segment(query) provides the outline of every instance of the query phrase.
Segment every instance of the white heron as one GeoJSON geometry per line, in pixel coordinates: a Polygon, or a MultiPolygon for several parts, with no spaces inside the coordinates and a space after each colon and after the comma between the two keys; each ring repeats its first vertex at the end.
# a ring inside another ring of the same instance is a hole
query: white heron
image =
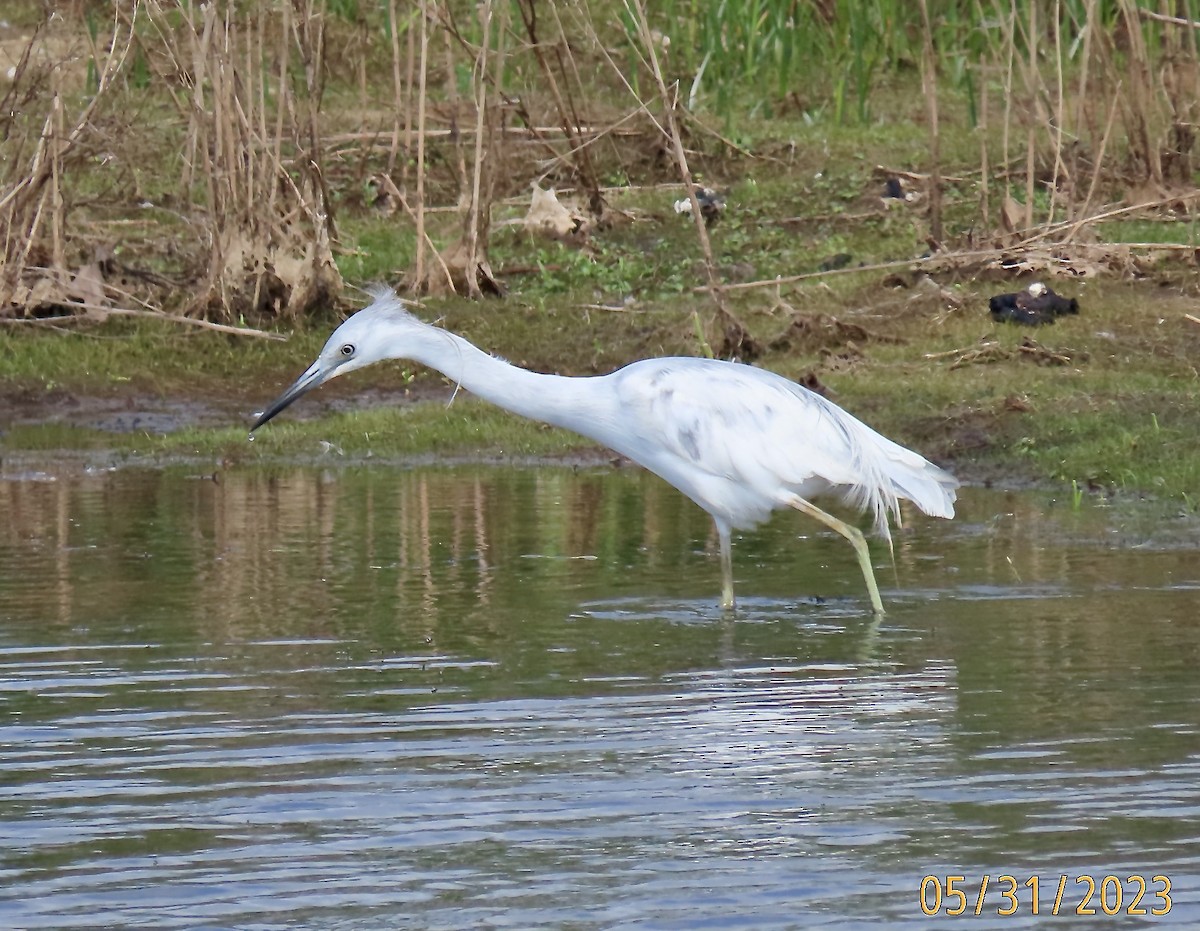
{"type": "Polygon", "coordinates": [[[777,509],[792,508],[813,517],[847,539],[854,548],[875,612],[884,613],[863,532],[810,503],[815,495],[833,495],[873,515],[875,531],[890,544],[889,517],[899,521],[899,500],[909,500],[928,515],[952,519],[957,479],[913,451],[892,442],[823,397],[775,373],[738,363],[702,358],[678,357],[640,360],[603,376],[569,377],[531,372],[492,356],[457,335],[419,320],[390,289],[372,289],[373,302],[337,327],[313,364],[252,424],[252,433],[309,390],[336,376],[388,359],[407,359],[431,367],[473,393],[511,412],[577,432],[618,452],[668,481],[711,515],[719,537],[723,608],[734,608],[731,531],[755,528],[777,509]]]}

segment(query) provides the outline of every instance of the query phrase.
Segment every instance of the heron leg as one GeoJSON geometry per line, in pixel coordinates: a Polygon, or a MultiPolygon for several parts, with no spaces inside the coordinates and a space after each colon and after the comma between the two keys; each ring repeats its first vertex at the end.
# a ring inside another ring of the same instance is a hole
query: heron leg
{"type": "Polygon", "coordinates": [[[841,535],[850,542],[856,553],[867,587],[874,611],[881,616],[885,613],[876,582],[865,537],[859,529],[845,523],[798,496],[794,496],[787,502],[795,509],[813,517],[841,535]]]}
{"type": "Polygon", "coordinates": [[[724,610],[732,610],[736,607],[733,586],[732,556],[731,547],[731,529],[717,521],[716,527],[719,537],[720,557],[722,577],[722,593],[720,607],[724,610]]]}

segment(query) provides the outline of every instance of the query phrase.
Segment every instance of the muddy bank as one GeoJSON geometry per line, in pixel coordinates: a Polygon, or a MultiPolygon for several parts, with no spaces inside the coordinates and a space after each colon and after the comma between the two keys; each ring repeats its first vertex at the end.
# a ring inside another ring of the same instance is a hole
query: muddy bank
{"type": "MultiPolygon", "coordinates": [[[[1080,311],[1048,326],[1024,327],[995,322],[987,311],[987,295],[996,287],[965,281],[938,287],[883,287],[874,276],[840,294],[815,285],[804,292],[805,305],[758,307],[745,314],[765,352],[755,364],[826,391],[837,404],[883,434],[977,484],[1054,486],[1069,494],[1148,495],[1175,499],[1192,509],[1200,499],[1200,457],[1195,456],[1200,409],[1196,406],[1200,329],[1189,316],[1195,308],[1194,277],[1176,272],[1151,282],[1093,281],[1060,288],[1079,300],[1080,311]]],[[[252,419],[308,365],[328,333],[323,327],[266,347],[209,336],[185,338],[128,329],[117,340],[24,333],[8,341],[9,374],[0,369],[0,453],[49,461],[77,450],[148,465],[179,461],[242,463],[385,462],[397,463],[607,461],[612,457],[576,436],[511,416],[461,392],[447,412],[455,388],[435,373],[404,363],[381,365],[321,387],[247,443],[252,419]]],[[[503,304],[438,305],[421,311],[491,352],[533,369],[574,376],[612,370],[638,357],[687,354],[688,313],[663,307],[642,313],[572,313],[568,305],[545,311],[510,301],[503,304]]]]}
{"type": "MultiPolygon", "coordinates": [[[[93,468],[156,467],[197,464],[209,469],[196,477],[213,479],[221,469],[258,450],[249,438],[226,445],[221,453],[129,450],[128,438],[165,438],[188,431],[248,429],[258,412],[271,398],[269,394],[193,397],[154,395],[131,389],[96,395],[59,389],[0,391],[0,478],[39,472],[50,476],[93,468]],[[86,432],[87,442],[53,448],[21,449],[6,448],[5,434],[17,427],[47,428],[53,426],[86,432]]],[[[294,444],[270,458],[283,464],[352,466],[369,463],[402,467],[450,466],[485,463],[538,466],[637,468],[625,458],[583,439],[571,448],[532,455],[498,453],[484,442],[476,452],[442,453],[427,451],[398,454],[362,454],[345,450],[336,442],[318,439],[294,444]]],[[[289,410],[287,420],[312,427],[337,414],[426,405],[436,417],[455,418],[460,413],[447,409],[455,392],[448,386],[423,384],[403,389],[330,390],[321,390],[289,410]]],[[[1036,487],[1036,476],[954,454],[957,449],[965,454],[990,446],[992,439],[979,423],[966,423],[943,433],[920,451],[950,469],[965,484],[1014,488],[1036,487]]],[[[516,415],[500,414],[521,423],[516,415]]]]}
{"type": "MultiPolygon", "coordinates": [[[[329,465],[350,466],[369,463],[411,468],[489,463],[533,466],[544,464],[572,467],[625,467],[633,464],[606,449],[582,440],[569,448],[534,455],[497,453],[482,437],[479,450],[469,452],[362,453],[333,441],[304,437],[284,443],[284,448],[262,455],[263,442],[253,446],[248,427],[272,396],[266,393],[196,398],[150,394],[129,389],[96,395],[66,390],[0,389],[0,478],[25,477],[35,473],[51,476],[98,468],[163,467],[192,464],[212,467],[197,478],[217,478],[221,469],[250,456],[290,465],[329,465]],[[168,443],[175,435],[247,431],[218,449],[147,448],[144,441],[158,439],[168,443]],[[65,437],[61,445],[23,444],[16,446],[4,440],[23,428],[65,437]]],[[[327,418],[354,412],[373,414],[404,407],[425,407],[435,417],[455,418],[459,413],[446,410],[455,394],[453,387],[423,383],[407,388],[354,390],[344,385],[317,393],[288,411],[287,420],[319,432],[327,418]]],[[[331,428],[327,434],[336,439],[337,429],[331,428]]]]}
{"type": "MultiPolygon", "coordinates": [[[[259,392],[191,397],[158,395],[131,389],[102,394],[86,393],[59,388],[45,390],[23,389],[0,390],[0,431],[22,426],[55,424],[115,434],[136,434],[167,435],[188,429],[219,429],[244,425],[248,428],[255,416],[272,398],[269,388],[259,392]]],[[[356,409],[406,404],[435,399],[442,392],[429,389],[417,391],[380,389],[351,392],[324,392],[312,397],[289,413],[291,420],[310,421],[356,409]]]]}

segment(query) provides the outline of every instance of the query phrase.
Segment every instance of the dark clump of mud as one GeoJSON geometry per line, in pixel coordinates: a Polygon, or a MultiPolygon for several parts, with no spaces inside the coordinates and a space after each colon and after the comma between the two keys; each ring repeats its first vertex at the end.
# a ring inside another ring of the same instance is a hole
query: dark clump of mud
{"type": "Polygon", "coordinates": [[[0,431],[17,426],[55,424],[115,433],[169,434],[189,427],[214,427],[232,423],[247,416],[235,400],[204,401],[192,399],[158,397],[132,393],[108,395],[78,394],[65,389],[38,390],[23,388],[0,392],[0,431]]]}
{"type": "MultiPolygon", "coordinates": [[[[52,424],[116,434],[167,435],[191,428],[214,429],[243,426],[248,430],[255,417],[284,386],[280,385],[256,391],[253,396],[190,398],[175,396],[168,397],[130,389],[109,394],[78,393],[62,388],[40,390],[31,388],[0,389],[0,434],[14,427],[52,424]]],[[[417,391],[378,389],[357,390],[352,392],[327,390],[307,400],[307,404],[288,413],[294,419],[309,420],[349,411],[384,406],[396,406],[421,400],[448,398],[451,390],[439,386],[417,391]]]]}

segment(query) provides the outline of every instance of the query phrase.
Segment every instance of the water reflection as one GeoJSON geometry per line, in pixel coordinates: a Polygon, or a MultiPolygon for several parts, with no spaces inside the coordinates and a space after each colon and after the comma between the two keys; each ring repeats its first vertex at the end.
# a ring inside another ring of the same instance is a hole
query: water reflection
{"type": "MultiPolygon", "coordinates": [[[[213,480],[179,471],[42,469],[0,478],[0,924],[11,927],[256,925],[665,927],[929,926],[918,897],[922,875],[1042,875],[1042,910],[1050,910],[1058,874],[1169,874],[1178,924],[1200,921],[1200,717],[1197,525],[1160,508],[1063,502],[1045,494],[968,491],[957,522],[918,521],[897,539],[894,570],[881,553],[876,570],[891,613],[882,622],[866,614],[860,575],[844,542],[788,516],[736,544],[735,566],[743,607],[736,623],[717,612],[718,576],[708,518],[661,482],[634,471],[543,469],[233,471],[213,480]]],[[[1009,928],[997,893],[974,924],[1009,928]]]]}

